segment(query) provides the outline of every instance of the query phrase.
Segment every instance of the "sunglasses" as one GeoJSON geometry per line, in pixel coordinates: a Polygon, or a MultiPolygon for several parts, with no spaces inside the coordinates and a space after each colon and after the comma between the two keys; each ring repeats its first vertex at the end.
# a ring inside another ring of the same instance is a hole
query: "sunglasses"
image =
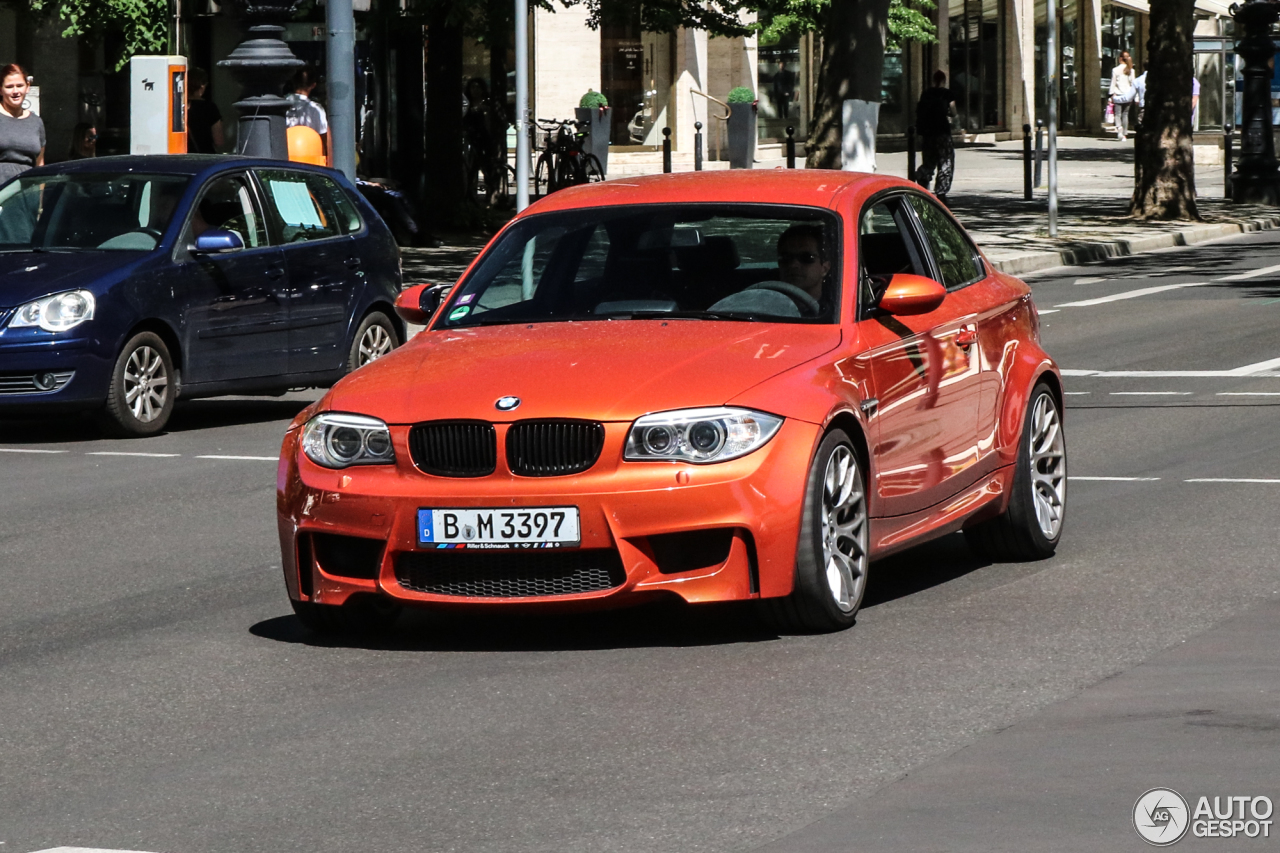
{"type": "Polygon", "coordinates": [[[818,261],[818,255],[812,252],[783,252],[779,254],[779,264],[795,263],[803,265],[808,265],[818,261]]]}

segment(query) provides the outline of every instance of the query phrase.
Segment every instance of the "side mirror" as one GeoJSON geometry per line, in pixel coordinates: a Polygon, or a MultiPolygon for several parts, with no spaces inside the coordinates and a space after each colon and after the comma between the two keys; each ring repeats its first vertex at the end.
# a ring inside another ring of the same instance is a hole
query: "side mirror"
{"type": "Polygon", "coordinates": [[[929,278],[911,274],[894,274],[878,303],[878,307],[893,315],[913,315],[929,313],[939,307],[945,299],[947,292],[943,285],[929,278]]]}
{"type": "Polygon", "coordinates": [[[244,249],[244,243],[239,234],[231,231],[216,229],[210,229],[199,235],[195,240],[194,251],[203,254],[217,254],[238,251],[244,249]]]}
{"type": "Polygon", "coordinates": [[[450,285],[417,284],[404,289],[396,299],[394,307],[397,313],[405,322],[415,325],[427,325],[436,311],[444,301],[451,289],[450,285]]]}

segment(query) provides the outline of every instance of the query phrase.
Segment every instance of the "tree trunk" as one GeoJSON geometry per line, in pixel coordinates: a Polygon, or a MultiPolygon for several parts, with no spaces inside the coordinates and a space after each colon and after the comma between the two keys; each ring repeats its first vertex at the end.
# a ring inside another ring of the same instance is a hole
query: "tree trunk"
{"type": "Polygon", "coordinates": [[[1147,77],[1144,113],[1135,144],[1135,187],[1130,206],[1130,214],[1144,219],[1179,220],[1199,220],[1195,199],[1194,158],[1192,144],[1192,88],[1194,0],[1150,0],[1150,33],[1147,49],[1147,77]]]}
{"type": "Polygon", "coordinates": [[[463,157],[463,127],[462,114],[463,92],[463,30],[449,20],[452,3],[432,4],[428,14],[426,140],[426,204],[440,225],[457,217],[466,199],[466,181],[463,157]]]}
{"type": "Polygon", "coordinates": [[[808,139],[807,168],[842,168],[843,102],[849,98],[875,102],[881,101],[884,51],[886,42],[889,0],[838,0],[828,7],[822,33],[823,45],[814,114],[808,139]]]}

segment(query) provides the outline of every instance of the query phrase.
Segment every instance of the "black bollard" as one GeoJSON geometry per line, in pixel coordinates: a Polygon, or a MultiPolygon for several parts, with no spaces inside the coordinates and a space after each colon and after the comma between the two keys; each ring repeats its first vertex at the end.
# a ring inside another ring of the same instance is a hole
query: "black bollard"
{"type": "Polygon", "coordinates": [[[1033,196],[1032,169],[1032,147],[1031,124],[1023,124],[1023,131],[1024,135],[1023,142],[1024,191],[1024,200],[1031,200],[1033,196]]]}
{"type": "Polygon", "coordinates": [[[703,139],[702,128],[703,126],[701,122],[695,122],[694,153],[694,171],[701,171],[703,167],[702,145],[703,139]]]}
{"type": "Polygon", "coordinates": [[[907,163],[907,180],[915,180],[916,166],[916,130],[915,126],[908,126],[907,131],[908,156],[907,163]]]}
{"type": "Polygon", "coordinates": [[[1228,199],[1232,198],[1233,187],[1232,182],[1233,160],[1233,132],[1234,128],[1231,123],[1227,123],[1224,128],[1224,197],[1228,199]]]}
{"type": "Polygon", "coordinates": [[[1037,188],[1041,186],[1042,176],[1042,166],[1044,158],[1043,145],[1044,121],[1041,119],[1036,121],[1035,146],[1035,154],[1034,177],[1033,185],[1037,188]]]}
{"type": "Polygon", "coordinates": [[[663,172],[668,174],[672,172],[671,127],[664,127],[662,132],[664,137],[662,145],[663,159],[663,172]]]}
{"type": "Polygon", "coordinates": [[[787,169],[794,169],[796,166],[796,145],[794,137],[794,126],[789,126],[785,129],[787,133],[786,150],[787,169]]]}

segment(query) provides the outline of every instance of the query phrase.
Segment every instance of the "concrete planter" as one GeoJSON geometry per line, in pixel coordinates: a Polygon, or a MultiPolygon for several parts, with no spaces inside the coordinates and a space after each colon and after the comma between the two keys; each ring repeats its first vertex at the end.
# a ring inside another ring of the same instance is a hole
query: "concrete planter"
{"type": "Polygon", "coordinates": [[[584,150],[595,155],[600,162],[602,169],[607,176],[608,169],[609,143],[611,124],[611,108],[575,108],[575,116],[578,122],[589,123],[582,129],[588,133],[588,137],[584,142],[584,150]]]}
{"type": "Polygon", "coordinates": [[[731,169],[751,169],[754,160],[757,138],[757,112],[755,104],[737,103],[730,106],[730,114],[727,122],[728,140],[727,151],[731,169]]]}

